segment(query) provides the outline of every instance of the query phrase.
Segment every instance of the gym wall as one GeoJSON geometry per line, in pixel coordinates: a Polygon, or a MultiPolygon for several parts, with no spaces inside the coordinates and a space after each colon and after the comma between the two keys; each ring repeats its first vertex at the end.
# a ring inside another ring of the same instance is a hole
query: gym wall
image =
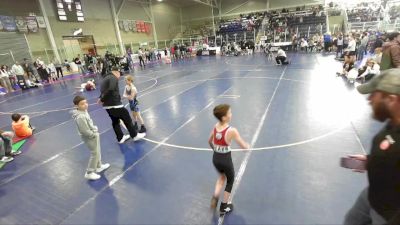
{"type": "MultiPolygon", "coordinates": [[[[65,22],[59,21],[56,15],[55,0],[44,0],[45,8],[57,47],[59,50],[61,58],[64,58],[63,51],[64,47],[63,36],[72,36],[75,29],[83,28],[83,35],[93,35],[97,47],[98,53],[103,54],[108,49],[118,44],[116,33],[112,16],[110,4],[109,0],[81,0],[85,18],[85,22],[65,22]]],[[[153,12],[155,21],[158,40],[173,39],[177,35],[175,27],[180,26],[179,8],[165,2],[160,3],[153,3],[153,12]]],[[[37,0],[0,0],[0,15],[19,16],[27,16],[31,13],[35,13],[37,16],[41,16],[41,12],[39,4],[37,0]]],[[[35,33],[29,33],[26,35],[30,47],[34,57],[41,57],[46,60],[46,55],[45,48],[50,59],[54,57],[48,36],[45,28],[39,28],[39,32],[35,33]]],[[[141,20],[151,22],[148,4],[143,6],[139,3],[126,0],[119,15],[119,19],[141,20]]],[[[145,41],[154,45],[153,29],[149,34],[145,33],[127,32],[121,30],[121,38],[125,46],[137,46],[145,41]]],[[[123,0],[114,0],[116,11],[123,0]]]]}

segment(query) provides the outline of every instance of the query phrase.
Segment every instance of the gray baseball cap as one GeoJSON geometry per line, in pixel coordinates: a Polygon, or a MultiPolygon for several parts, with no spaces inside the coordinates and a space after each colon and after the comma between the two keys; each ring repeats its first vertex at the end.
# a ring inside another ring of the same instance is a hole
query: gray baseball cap
{"type": "Polygon", "coordinates": [[[357,90],[362,94],[369,94],[376,91],[380,91],[385,92],[391,94],[400,95],[400,69],[389,69],[384,71],[380,74],[381,75],[375,77],[369,82],[365,84],[363,84],[357,87],[357,90]]]}

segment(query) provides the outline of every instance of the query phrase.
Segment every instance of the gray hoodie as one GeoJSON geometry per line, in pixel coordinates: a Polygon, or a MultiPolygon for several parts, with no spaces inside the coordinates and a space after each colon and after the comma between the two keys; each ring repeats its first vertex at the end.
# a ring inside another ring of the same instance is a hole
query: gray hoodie
{"type": "Polygon", "coordinates": [[[95,138],[98,133],[98,127],[94,125],[92,120],[89,115],[87,111],[81,111],[76,109],[72,111],[72,116],[77,125],[78,130],[80,135],[81,135],[82,139],[91,139],[95,138]]]}

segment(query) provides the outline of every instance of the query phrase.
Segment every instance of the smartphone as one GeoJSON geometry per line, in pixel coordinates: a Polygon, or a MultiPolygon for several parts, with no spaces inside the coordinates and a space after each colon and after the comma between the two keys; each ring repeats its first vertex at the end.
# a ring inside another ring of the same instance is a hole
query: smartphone
{"type": "Polygon", "coordinates": [[[362,161],[355,158],[343,157],[342,156],[340,163],[341,167],[348,168],[348,169],[361,170],[366,170],[366,161],[362,161]]]}

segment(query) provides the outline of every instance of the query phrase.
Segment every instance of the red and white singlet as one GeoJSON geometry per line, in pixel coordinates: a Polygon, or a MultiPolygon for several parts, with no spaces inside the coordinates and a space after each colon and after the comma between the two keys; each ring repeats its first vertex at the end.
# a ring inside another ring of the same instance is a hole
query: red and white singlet
{"type": "Polygon", "coordinates": [[[216,128],[214,128],[213,137],[213,142],[214,152],[221,153],[227,153],[231,151],[230,145],[227,143],[225,138],[226,136],[227,131],[231,128],[230,127],[229,125],[228,127],[220,132],[218,132],[216,128]]]}

